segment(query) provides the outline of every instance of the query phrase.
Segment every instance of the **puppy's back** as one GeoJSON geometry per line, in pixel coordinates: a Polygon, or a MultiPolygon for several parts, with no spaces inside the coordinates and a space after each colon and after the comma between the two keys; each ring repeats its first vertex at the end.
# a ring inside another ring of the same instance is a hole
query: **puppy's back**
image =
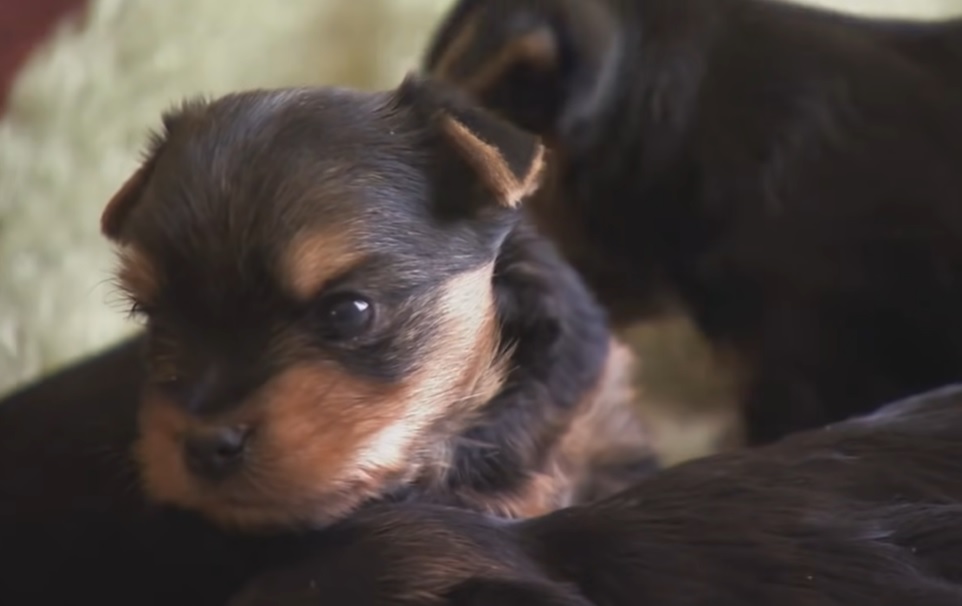
{"type": "Polygon", "coordinates": [[[521,522],[506,522],[462,510],[412,503],[366,510],[320,538],[310,558],[255,579],[229,606],[297,606],[322,602],[329,606],[354,604],[399,605],[656,606],[948,606],[962,603],[962,440],[962,387],[957,385],[892,404],[873,415],[793,437],[768,447],[702,459],[667,470],[614,497],[521,522]]]}
{"type": "Polygon", "coordinates": [[[962,598],[962,391],[960,384],[889,404],[875,414],[794,436],[768,447],[693,461],[656,476],[619,495],[593,505],[548,515],[522,526],[528,541],[537,546],[536,558],[583,589],[589,598],[603,604],[720,605],[752,604],[842,606],[901,604],[958,604],[962,598]]]}

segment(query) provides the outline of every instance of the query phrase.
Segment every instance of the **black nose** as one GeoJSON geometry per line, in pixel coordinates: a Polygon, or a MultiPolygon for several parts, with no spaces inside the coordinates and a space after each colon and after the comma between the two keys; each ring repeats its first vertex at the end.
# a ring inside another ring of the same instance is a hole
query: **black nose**
{"type": "Polygon", "coordinates": [[[191,472],[205,479],[214,481],[223,479],[238,469],[242,464],[249,432],[246,428],[234,427],[221,427],[196,432],[187,437],[184,446],[186,463],[191,472]]]}

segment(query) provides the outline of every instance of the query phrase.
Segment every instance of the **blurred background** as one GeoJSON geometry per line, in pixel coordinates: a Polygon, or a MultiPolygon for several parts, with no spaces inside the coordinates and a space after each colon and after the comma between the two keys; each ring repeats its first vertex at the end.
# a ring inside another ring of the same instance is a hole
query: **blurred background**
{"type": "MultiPolygon", "coordinates": [[[[392,87],[415,63],[438,19],[454,0],[51,0],[0,0],[0,393],[4,393],[83,354],[112,343],[137,327],[128,322],[108,282],[114,257],[99,233],[99,216],[105,202],[136,166],[147,130],[155,126],[162,111],[186,95],[215,95],[243,88],[325,83],[369,88],[392,87]]],[[[643,401],[651,408],[676,411],[658,421],[665,438],[675,440],[679,458],[691,456],[726,438],[732,414],[725,402],[725,384],[683,317],[640,328],[632,337],[642,354],[643,401]],[[674,428],[685,426],[684,437],[669,438],[674,428]]],[[[962,0],[806,0],[812,4],[861,13],[929,18],[962,13],[962,0]]]]}

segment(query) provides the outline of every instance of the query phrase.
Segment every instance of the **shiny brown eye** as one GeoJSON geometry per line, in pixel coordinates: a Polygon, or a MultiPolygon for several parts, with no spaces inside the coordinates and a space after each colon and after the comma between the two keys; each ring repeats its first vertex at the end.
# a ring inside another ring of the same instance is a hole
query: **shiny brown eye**
{"type": "Polygon", "coordinates": [[[150,360],[149,368],[150,372],[150,379],[152,384],[167,391],[175,391],[183,384],[183,378],[178,371],[176,366],[170,361],[164,358],[150,360]]]}
{"type": "Polygon", "coordinates": [[[180,372],[181,368],[180,343],[170,331],[168,326],[155,320],[149,320],[146,325],[147,341],[147,359],[151,382],[155,385],[167,388],[173,388],[179,385],[183,379],[180,372]]]}
{"type": "Polygon", "coordinates": [[[373,304],[361,296],[351,293],[342,293],[326,297],[318,303],[315,313],[321,334],[326,340],[339,341],[347,340],[361,336],[369,329],[373,322],[374,314],[373,304]]]}

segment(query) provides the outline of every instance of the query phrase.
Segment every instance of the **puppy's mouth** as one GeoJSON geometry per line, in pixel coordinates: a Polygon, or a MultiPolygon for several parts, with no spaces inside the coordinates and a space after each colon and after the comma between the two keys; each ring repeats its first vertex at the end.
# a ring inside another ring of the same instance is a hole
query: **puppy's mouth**
{"type": "Polygon", "coordinates": [[[321,464],[316,471],[294,457],[275,452],[271,445],[268,427],[221,425],[188,432],[179,436],[162,436],[144,433],[137,447],[145,493],[156,502],[194,511],[228,530],[258,533],[324,527],[345,517],[359,507],[407,484],[405,473],[386,471],[379,473],[347,470],[339,475],[325,474],[321,464]]]}
{"type": "MultiPolygon", "coordinates": [[[[287,389],[283,398],[262,394],[220,418],[200,417],[162,396],[151,395],[141,404],[140,433],[134,453],[139,466],[143,490],[149,501],[192,511],[227,529],[253,533],[324,527],[350,514],[363,503],[375,499],[410,482],[419,469],[408,457],[425,426],[399,424],[396,418],[372,405],[362,409],[351,399],[342,398],[339,403],[359,412],[353,415],[317,414],[317,408],[326,405],[315,398],[301,397],[287,389]]],[[[366,394],[356,396],[360,402],[366,394]]]]}

